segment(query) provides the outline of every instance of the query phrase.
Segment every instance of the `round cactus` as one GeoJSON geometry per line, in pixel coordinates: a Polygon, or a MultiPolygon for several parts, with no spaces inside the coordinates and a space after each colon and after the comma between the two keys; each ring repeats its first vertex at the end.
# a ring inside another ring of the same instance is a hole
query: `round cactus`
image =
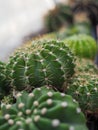
{"type": "Polygon", "coordinates": [[[49,41],[41,43],[39,42],[38,42],[34,44],[29,48],[24,49],[19,51],[13,56],[11,58],[7,66],[7,70],[6,72],[8,76],[11,86],[16,88],[18,90],[22,90],[25,88],[27,89],[33,87],[38,87],[41,85],[51,85],[55,87],[55,86],[59,89],[61,90],[64,83],[65,82],[67,82],[67,79],[71,77],[74,73],[74,67],[75,67],[73,54],[71,53],[69,49],[63,42],[53,41],[49,41]]]}
{"type": "Polygon", "coordinates": [[[98,99],[98,75],[92,73],[84,72],[82,70],[82,73],[75,76],[72,80],[69,86],[66,91],[68,95],[69,94],[70,95],[78,101],[82,110],[86,113],[91,112],[89,113],[93,113],[97,112],[98,108],[98,103],[97,105],[98,99]]]}
{"type": "Polygon", "coordinates": [[[95,56],[97,51],[97,47],[96,42],[91,36],[81,34],[79,35],[75,35],[65,39],[66,44],[68,44],[68,45],[74,53],[76,55],[82,58],[88,58],[93,59],[95,56]]]}
{"type": "Polygon", "coordinates": [[[60,4],[58,4],[55,8],[49,11],[49,12],[45,17],[45,22],[48,33],[49,32],[57,31],[58,30],[67,23],[68,24],[72,24],[73,22],[73,18],[71,8],[68,6],[60,4]]]}
{"type": "Polygon", "coordinates": [[[87,130],[87,128],[85,124],[86,122],[85,118],[78,105],[78,103],[73,100],[72,97],[63,93],[55,92],[45,86],[46,87],[37,88],[31,93],[29,94],[25,92],[17,94],[17,99],[16,104],[12,105],[4,105],[2,108],[2,114],[0,117],[0,130],[28,130],[44,130],[42,129],[49,130],[53,129],[56,130],[87,130]]]}

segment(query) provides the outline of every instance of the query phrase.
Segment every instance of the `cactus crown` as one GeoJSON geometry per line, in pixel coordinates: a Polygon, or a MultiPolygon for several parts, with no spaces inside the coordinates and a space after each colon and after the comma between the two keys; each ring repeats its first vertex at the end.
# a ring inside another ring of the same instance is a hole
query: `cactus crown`
{"type": "Polygon", "coordinates": [[[77,35],[75,35],[70,37],[66,39],[65,40],[66,43],[68,43],[68,45],[74,53],[76,55],[82,58],[88,58],[93,59],[95,57],[97,49],[96,41],[90,36],[81,34],[77,35]]]}
{"type": "Polygon", "coordinates": [[[63,93],[55,92],[45,86],[46,87],[37,88],[31,93],[29,94],[25,92],[17,94],[17,100],[16,104],[12,105],[7,105],[2,107],[2,116],[0,116],[0,130],[16,130],[20,129],[27,130],[44,130],[42,129],[49,130],[53,129],[56,130],[87,130],[85,123],[85,119],[83,114],[80,109],[78,105],[72,98],[72,97],[63,93]]]}
{"type": "Polygon", "coordinates": [[[23,90],[25,88],[30,88],[30,86],[39,87],[37,86],[44,85],[51,85],[55,87],[55,85],[58,89],[62,89],[62,86],[66,80],[67,83],[67,79],[71,77],[74,73],[74,68],[75,66],[74,61],[74,57],[70,50],[69,49],[63,42],[53,41],[46,42],[40,43],[41,42],[33,43],[31,47],[24,49],[26,50],[21,49],[13,56],[11,58],[7,66],[7,72],[6,70],[7,75],[10,74],[8,78],[9,78],[11,86],[14,87],[15,87],[19,90],[23,90]]]}

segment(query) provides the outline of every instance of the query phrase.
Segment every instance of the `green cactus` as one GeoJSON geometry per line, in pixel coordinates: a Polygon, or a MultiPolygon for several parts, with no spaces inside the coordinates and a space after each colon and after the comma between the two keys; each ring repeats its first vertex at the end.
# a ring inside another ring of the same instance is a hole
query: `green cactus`
{"type": "Polygon", "coordinates": [[[53,32],[58,30],[67,23],[68,24],[72,24],[73,22],[73,17],[72,12],[70,7],[62,4],[58,4],[55,8],[49,11],[49,12],[45,17],[45,24],[48,32],[53,32]]]}
{"type": "Polygon", "coordinates": [[[9,77],[8,78],[11,86],[16,88],[18,90],[29,89],[33,87],[38,87],[41,85],[51,85],[55,87],[56,85],[57,89],[61,90],[64,83],[65,82],[74,74],[74,68],[75,66],[74,61],[74,57],[70,50],[69,49],[63,42],[55,41],[47,41],[42,43],[38,42],[33,43],[31,47],[24,49],[21,50],[21,49],[13,56],[11,58],[6,68],[7,70],[6,72],[9,77]]]}
{"type": "Polygon", "coordinates": [[[98,108],[98,103],[97,105],[98,99],[98,75],[96,74],[85,72],[81,71],[83,72],[80,74],[76,74],[74,78],[73,78],[66,91],[66,93],[70,95],[78,101],[82,110],[86,113],[91,112],[89,113],[93,113],[97,112],[98,108]]]}
{"type": "Polygon", "coordinates": [[[2,62],[0,62],[0,99],[2,99],[4,95],[8,93],[8,87],[6,81],[6,77],[5,72],[6,64],[2,62]]]}
{"type": "Polygon", "coordinates": [[[0,117],[0,130],[42,130],[52,130],[50,129],[59,130],[87,130],[87,128],[85,124],[86,122],[85,118],[79,107],[77,102],[72,99],[72,97],[63,93],[57,92],[55,92],[46,86],[40,88],[36,88],[33,92],[29,94],[26,92],[24,92],[17,94],[17,99],[16,104],[12,105],[4,105],[2,108],[2,114],[0,117]]]}
{"type": "Polygon", "coordinates": [[[75,35],[65,39],[66,40],[64,40],[67,45],[68,43],[69,48],[71,48],[71,49],[74,53],[76,55],[81,58],[86,58],[93,59],[95,56],[97,51],[97,47],[96,42],[91,36],[81,34],[79,35],[75,35]]]}

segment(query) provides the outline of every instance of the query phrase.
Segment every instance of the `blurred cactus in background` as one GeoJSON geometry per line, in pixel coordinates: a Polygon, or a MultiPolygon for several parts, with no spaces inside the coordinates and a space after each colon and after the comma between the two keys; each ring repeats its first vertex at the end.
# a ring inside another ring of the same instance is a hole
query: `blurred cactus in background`
{"type": "Polygon", "coordinates": [[[56,31],[60,29],[62,27],[66,25],[68,26],[69,25],[73,23],[73,17],[71,9],[69,6],[62,4],[57,4],[55,8],[49,11],[47,15],[45,17],[45,23],[47,31],[50,32],[56,31]]]}

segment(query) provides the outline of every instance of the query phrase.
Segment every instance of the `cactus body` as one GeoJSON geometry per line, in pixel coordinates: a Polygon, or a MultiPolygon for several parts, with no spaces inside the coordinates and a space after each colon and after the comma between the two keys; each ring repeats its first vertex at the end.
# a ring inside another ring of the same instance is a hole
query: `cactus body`
{"type": "Polygon", "coordinates": [[[74,59],[73,55],[70,51],[68,47],[65,46],[63,42],[51,41],[40,44],[41,43],[33,44],[31,47],[26,49],[27,50],[22,50],[16,53],[11,59],[8,65],[7,66],[7,76],[9,73],[9,78],[11,86],[13,87],[15,86],[18,90],[22,90],[27,87],[28,89],[31,86],[39,87],[41,85],[48,85],[57,86],[58,89],[61,89],[64,82],[67,82],[67,79],[71,77],[74,73],[74,67],[75,67],[74,63],[74,59]]]}
{"type": "Polygon", "coordinates": [[[74,101],[71,96],[63,94],[64,93],[55,92],[45,86],[45,87],[38,88],[33,91],[33,92],[29,94],[25,92],[17,94],[17,99],[16,104],[12,105],[7,105],[2,107],[2,116],[0,116],[0,130],[21,130],[19,129],[28,130],[52,130],[50,129],[59,130],[87,130],[85,123],[85,119],[83,114],[80,109],[78,105],[78,103],[74,102],[74,101]]]}
{"type": "Polygon", "coordinates": [[[97,112],[98,108],[98,103],[97,105],[98,99],[98,75],[96,75],[92,73],[85,72],[81,71],[83,72],[81,74],[77,75],[72,79],[71,83],[67,89],[66,92],[78,101],[82,110],[86,113],[90,112],[93,113],[97,112]]]}
{"type": "Polygon", "coordinates": [[[82,35],[75,35],[70,37],[65,40],[66,43],[68,43],[68,45],[74,53],[76,55],[82,58],[88,58],[93,59],[95,57],[97,49],[96,41],[90,36],[84,35],[80,34],[82,35]]]}

